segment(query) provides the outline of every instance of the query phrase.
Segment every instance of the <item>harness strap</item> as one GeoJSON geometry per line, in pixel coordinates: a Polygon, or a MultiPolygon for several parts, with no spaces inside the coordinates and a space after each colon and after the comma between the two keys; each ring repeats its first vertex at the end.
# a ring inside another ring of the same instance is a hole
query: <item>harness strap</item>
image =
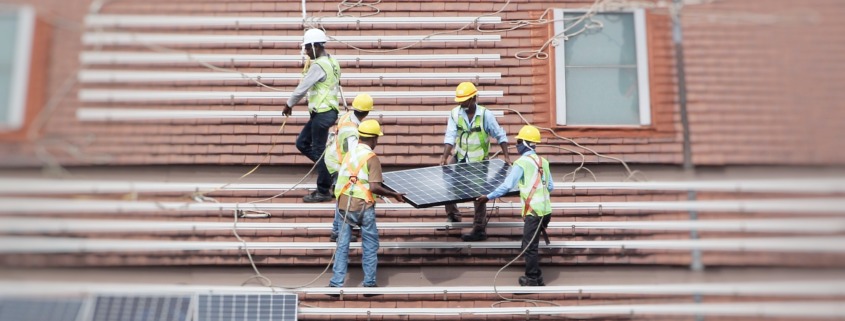
{"type": "MultiPolygon", "coordinates": [[[[524,216],[532,211],[531,205],[530,204],[533,197],[541,181],[544,176],[544,171],[542,166],[540,162],[531,157],[527,157],[533,160],[538,169],[538,175],[530,191],[528,196],[524,202],[523,216],[524,216]]],[[[538,158],[539,160],[539,155],[538,158]]]]}
{"type": "MultiPolygon", "coordinates": [[[[340,195],[344,194],[354,183],[358,187],[365,192],[366,197],[366,201],[369,205],[375,202],[372,194],[369,189],[364,186],[358,179],[357,175],[370,158],[374,157],[376,155],[373,153],[369,153],[355,169],[353,170],[347,161],[347,169],[351,173],[355,173],[349,177],[349,181],[345,184],[341,190],[340,195]]],[[[347,158],[353,155],[351,154],[347,154],[347,158]]]]}

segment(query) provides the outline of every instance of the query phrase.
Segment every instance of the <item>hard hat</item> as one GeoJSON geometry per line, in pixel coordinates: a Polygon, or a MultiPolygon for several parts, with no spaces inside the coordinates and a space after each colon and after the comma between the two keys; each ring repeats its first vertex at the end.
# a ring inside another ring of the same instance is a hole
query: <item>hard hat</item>
{"type": "Polygon", "coordinates": [[[359,111],[373,111],[373,98],[369,94],[365,93],[359,93],[355,98],[352,103],[352,109],[359,111]]]}
{"type": "Polygon", "coordinates": [[[541,142],[541,135],[539,131],[536,127],[529,125],[524,125],[520,130],[516,138],[521,139],[528,142],[537,143],[541,142]]]}
{"type": "Polygon", "coordinates": [[[315,28],[313,29],[308,29],[305,33],[303,38],[302,47],[308,44],[319,43],[324,43],[328,41],[326,34],[320,29],[315,28]]]}
{"type": "Polygon", "coordinates": [[[462,82],[457,86],[456,90],[455,101],[458,102],[463,102],[473,97],[477,94],[477,89],[473,83],[469,82],[462,82]]]}
{"type": "Polygon", "coordinates": [[[361,137],[371,137],[382,136],[383,134],[381,130],[380,125],[375,119],[369,119],[371,120],[366,120],[360,123],[358,127],[358,132],[361,137]]]}

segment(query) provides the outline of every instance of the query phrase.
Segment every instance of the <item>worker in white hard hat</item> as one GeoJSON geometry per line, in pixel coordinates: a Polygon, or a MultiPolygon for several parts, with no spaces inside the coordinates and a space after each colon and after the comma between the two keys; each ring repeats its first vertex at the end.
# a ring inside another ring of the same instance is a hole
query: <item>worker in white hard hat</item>
{"type": "MultiPolygon", "coordinates": [[[[475,85],[470,82],[463,82],[456,87],[455,102],[461,104],[451,110],[444,141],[444,149],[440,159],[441,166],[453,163],[468,163],[484,161],[488,158],[491,137],[495,138],[501,149],[504,160],[510,164],[510,159],[506,132],[500,127],[492,112],[477,103],[478,91],[475,85]],[[453,156],[453,148],[457,149],[453,156]]],[[[487,239],[486,228],[487,223],[486,214],[486,204],[474,202],[473,228],[471,233],[461,235],[462,241],[482,241],[487,239]]],[[[461,222],[461,214],[455,204],[446,204],[447,222],[461,222]]]]}
{"type": "Polygon", "coordinates": [[[338,62],[327,53],[324,46],[328,39],[325,33],[319,29],[310,29],[305,32],[302,44],[303,48],[311,62],[299,84],[291,95],[284,108],[283,113],[288,116],[291,114],[293,106],[298,103],[307,93],[308,107],[310,115],[309,121],[303,127],[296,141],[296,147],[304,155],[314,162],[320,162],[316,165],[317,177],[317,190],[305,196],[302,201],[309,203],[332,201],[332,195],[330,190],[332,183],[331,175],[326,168],[325,163],[321,158],[324,152],[330,129],[336,122],[338,115],[338,94],[341,71],[338,62]]]}
{"type": "MultiPolygon", "coordinates": [[[[352,109],[338,119],[337,125],[334,128],[332,138],[330,138],[325,150],[325,162],[327,169],[332,176],[334,182],[340,166],[340,162],[350,150],[354,149],[358,141],[358,126],[368,115],[373,109],[374,102],[372,97],[366,93],[359,93],[352,102],[352,109]]],[[[330,241],[335,242],[338,235],[339,224],[342,219],[336,216],[333,223],[330,241]]],[[[353,235],[352,242],[357,241],[353,235]]]]}

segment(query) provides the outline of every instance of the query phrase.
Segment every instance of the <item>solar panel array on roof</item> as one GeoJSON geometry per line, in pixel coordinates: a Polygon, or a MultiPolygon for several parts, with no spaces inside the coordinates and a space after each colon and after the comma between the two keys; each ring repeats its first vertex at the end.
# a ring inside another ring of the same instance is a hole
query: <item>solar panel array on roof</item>
{"type": "Polygon", "coordinates": [[[297,321],[297,294],[215,294],[213,295],[198,295],[196,321],[297,321]]]}
{"type": "MultiPolygon", "coordinates": [[[[389,172],[383,173],[384,185],[391,190],[406,194],[405,198],[408,203],[417,208],[422,208],[451,203],[470,201],[481,195],[489,194],[504,181],[511,167],[500,158],[491,160],[473,163],[465,163],[389,172]]],[[[511,195],[516,192],[516,188],[507,193],[511,195]]]]}
{"type": "Polygon", "coordinates": [[[77,320],[82,304],[82,299],[48,299],[26,298],[2,298],[0,301],[0,321],[73,321],[77,320]]]}
{"type": "Polygon", "coordinates": [[[191,299],[191,295],[178,296],[156,295],[144,296],[111,296],[101,295],[96,297],[93,310],[91,314],[91,321],[188,321],[189,313],[191,299]]]}

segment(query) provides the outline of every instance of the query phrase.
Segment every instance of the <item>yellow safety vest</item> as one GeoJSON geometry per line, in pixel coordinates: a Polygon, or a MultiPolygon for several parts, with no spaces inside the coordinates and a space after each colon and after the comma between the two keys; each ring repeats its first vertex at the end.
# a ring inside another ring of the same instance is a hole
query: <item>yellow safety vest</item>
{"type": "Polygon", "coordinates": [[[341,194],[365,200],[369,204],[375,203],[374,198],[370,190],[368,179],[369,170],[366,162],[376,155],[369,146],[365,144],[358,144],[355,149],[347,153],[341,164],[338,179],[335,188],[335,197],[339,199],[341,194]]]}
{"type": "Polygon", "coordinates": [[[451,116],[457,127],[456,146],[456,155],[459,160],[466,159],[467,162],[477,162],[482,161],[487,158],[489,150],[490,144],[487,133],[484,128],[484,116],[486,113],[486,108],[480,105],[477,105],[472,128],[463,117],[460,117],[461,107],[459,106],[452,110],[451,116]]]}
{"type": "Polygon", "coordinates": [[[550,197],[547,185],[551,178],[548,161],[535,154],[530,155],[523,155],[514,162],[514,165],[521,167],[523,171],[523,175],[518,184],[521,198],[523,202],[523,206],[522,217],[532,212],[538,216],[544,216],[551,213],[551,206],[550,197]],[[538,170],[542,165],[542,171],[538,170]]]}
{"type": "Polygon", "coordinates": [[[341,160],[345,157],[349,150],[354,149],[355,146],[346,146],[347,140],[351,137],[358,137],[358,131],[357,129],[358,123],[354,121],[357,119],[352,110],[339,118],[332,139],[329,140],[327,145],[325,157],[325,163],[328,171],[332,174],[336,173],[339,169],[341,160]]]}
{"type": "Polygon", "coordinates": [[[312,68],[316,65],[323,69],[326,75],[325,79],[313,85],[307,92],[308,102],[308,107],[310,112],[322,113],[333,109],[338,110],[338,86],[340,75],[340,67],[337,61],[333,58],[326,56],[321,56],[314,61],[310,68],[312,68]]]}

